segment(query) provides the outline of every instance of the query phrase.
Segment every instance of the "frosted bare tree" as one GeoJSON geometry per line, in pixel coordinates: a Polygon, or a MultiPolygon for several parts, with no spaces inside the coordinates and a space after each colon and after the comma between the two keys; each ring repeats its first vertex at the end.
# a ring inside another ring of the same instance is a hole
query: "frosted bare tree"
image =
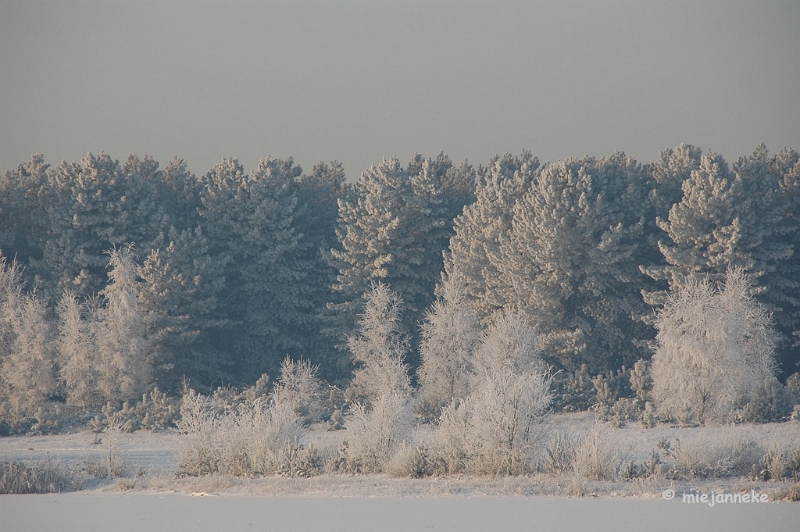
{"type": "Polygon", "coordinates": [[[358,324],[358,335],[348,338],[348,345],[353,361],[359,366],[354,375],[351,385],[352,390],[369,404],[383,394],[396,393],[405,396],[411,393],[407,367],[404,361],[408,348],[408,340],[401,331],[402,299],[385,284],[376,283],[365,297],[366,303],[358,324]]]}
{"type": "Polygon", "coordinates": [[[51,346],[51,328],[46,316],[46,304],[33,293],[24,295],[20,269],[14,261],[10,266],[6,266],[6,259],[0,255],[0,399],[8,401],[16,415],[29,415],[55,391],[54,364],[54,356],[51,346]]]}
{"type": "Polygon", "coordinates": [[[358,327],[359,335],[348,338],[348,344],[354,362],[360,365],[345,396],[353,397],[351,405],[353,420],[348,426],[347,450],[343,456],[349,470],[363,472],[382,472],[388,464],[394,451],[402,444],[408,440],[413,419],[411,407],[411,389],[407,366],[404,361],[408,346],[408,340],[402,332],[402,299],[386,285],[378,282],[365,296],[365,309],[359,320],[358,327]]]}
{"type": "Polygon", "coordinates": [[[660,413],[687,422],[698,422],[702,424],[712,421],[725,422],[733,417],[737,407],[746,403],[759,385],[775,375],[774,351],[775,335],[772,329],[770,316],[763,307],[752,299],[750,279],[740,268],[728,269],[723,285],[718,287],[708,279],[701,280],[689,279],[675,289],[657,317],[657,347],[652,361],[653,395],[660,413]]]}
{"type": "Polygon", "coordinates": [[[103,308],[98,310],[100,319],[93,323],[97,349],[98,391],[103,398],[109,401],[123,401],[136,398],[144,392],[152,377],[152,368],[149,359],[151,346],[146,336],[146,323],[138,301],[137,267],[132,245],[110,250],[108,285],[101,293],[105,304],[103,308]]]}
{"type": "Polygon", "coordinates": [[[90,404],[99,399],[96,388],[98,379],[95,340],[92,335],[92,328],[90,324],[97,307],[97,299],[93,300],[86,306],[80,303],[73,292],[66,290],[57,307],[57,312],[59,317],[58,334],[56,346],[60,369],[60,379],[64,386],[68,404],[90,404]]]}
{"type": "Polygon", "coordinates": [[[420,350],[422,363],[418,371],[418,378],[420,386],[419,396],[422,412],[435,418],[439,416],[443,407],[466,397],[469,391],[469,384],[474,372],[473,361],[474,354],[481,341],[481,327],[476,313],[466,298],[464,289],[453,280],[447,280],[439,287],[442,297],[433,304],[422,325],[420,350]]]}

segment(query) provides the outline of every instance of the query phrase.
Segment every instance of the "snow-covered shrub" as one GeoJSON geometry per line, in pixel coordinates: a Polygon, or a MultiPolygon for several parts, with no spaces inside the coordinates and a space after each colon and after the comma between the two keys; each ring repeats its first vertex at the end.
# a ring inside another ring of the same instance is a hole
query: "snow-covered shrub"
{"type": "Polygon", "coordinates": [[[577,369],[572,372],[558,372],[553,377],[554,410],[569,412],[581,411],[589,409],[596,401],[596,390],[586,364],[582,364],[579,369],[577,369]]]}
{"type": "Polygon", "coordinates": [[[78,475],[74,470],[67,468],[62,464],[49,458],[33,464],[15,461],[0,461],[0,494],[35,494],[65,492],[80,489],[82,483],[78,475]]]}
{"type": "Polygon", "coordinates": [[[653,395],[660,414],[687,423],[696,422],[702,424],[712,421],[724,421],[735,419],[738,406],[748,404],[761,384],[775,376],[774,354],[775,336],[770,324],[770,317],[764,308],[753,300],[750,294],[750,281],[740,269],[729,269],[723,286],[716,288],[708,279],[700,281],[689,279],[671,295],[657,317],[657,347],[652,361],[653,395]]]}
{"type": "Polygon", "coordinates": [[[184,393],[181,404],[181,418],[177,426],[183,437],[183,445],[179,463],[179,471],[183,474],[194,476],[217,473],[220,469],[221,455],[221,448],[219,437],[220,420],[215,414],[213,400],[190,389],[184,393]]]}
{"type": "Polygon", "coordinates": [[[293,361],[287,357],[281,364],[281,376],[273,391],[273,401],[280,403],[286,402],[293,405],[295,411],[305,424],[319,422],[330,415],[330,406],[325,395],[322,382],[318,377],[318,367],[314,366],[307,360],[293,361]]]}
{"type": "Polygon", "coordinates": [[[794,405],[793,398],[788,390],[774,376],[761,382],[752,392],[747,402],[741,409],[738,417],[741,421],[761,423],[783,421],[790,416],[794,405]]]}
{"type": "Polygon", "coordinates": [[[507,313],[500,316],[487,332],[475,360],[476,372],[473,376],[469,395],[458,403],[447,407],[442,411],[437,432],[432,441],[432,451],[446,472],[457,472],[463,469],[474,474],[505,475],[525,473],[533,468],[545,431],[541,421],[551,401],[550,389],[551,377],[547,372],[540,357],[535,332],[518,314],[507,313]]]}
{"type": "Polygon", "coordinates": [[[373,400],[369,406],[364,403],[355,403],[351,409],[353,418],[347,425],[347,444],[343,447],[339,461],[339,469],[347,472],[360,473],[379,473],[385,471],[395,452],[410,440],[413,418],[410,398],[407,394],[395,393],[384,393],[373,400]]]}
{"type": "Polygon", "coordinates": [[[722,433],[714,438],[703,436],[697,438],[661,443],[666,455],[673,460],[672,467],[668,474],[673,478],[687,479],[698,478],[713,478],[746,475],[759,465],[765,452],[760,445],[754,441],[731,431],[722,433]]]}
{"type": "Polygon", "coordinates": [[[612,435],[606,430],[602,430],[597,423],[588,434],[580,438],[580,442],[576,445],[573,466],[574,473],[585,478],[593,480],[611,480],[616,476],[625,458],[625,453],[613,440],[612,435]]]}

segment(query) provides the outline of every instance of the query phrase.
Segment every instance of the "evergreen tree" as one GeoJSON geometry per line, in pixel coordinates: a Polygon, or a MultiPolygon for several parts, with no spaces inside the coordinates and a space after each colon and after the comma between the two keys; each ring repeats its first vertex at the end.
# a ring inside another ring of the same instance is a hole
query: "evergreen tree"
{"type": "Polygon", "coordinates": [[[297,359],[302,353],[306,339],[316,322],[315,295],[316,257],[313,240],[306,239],[296,226],[308,207],[298,205],[297,180],[302,171],[290,158],[286,160],[265,158],[248,177],[236,159],[225,159],[205,176],[202,203],[203,230],[210,240],[209,255],[217,261],[230,256],[230,262],[225,269],[225,292],[220,302],[221,311],[233,324],[229,334],[220,337],[220,348],[236,355],[237,375],[241,380],[251,380],[266,372],[275,372],[287,354],[297,359]]]}
{"type": "Polygon", "coordinates": [[[45,163],[42,154],[31,156],[31,160],[20,164],[16,171],[5,173],[0,179],[0,252],[7,257],[11,257],[24,267],[23,274],[29,282],[35,282],[37,271],[31,267],[32,262],[42,259],[42,248],[46,239],[45,207],[48,202],[45,187],[49,165],[45,163]]]}
{"type": "Polygon", "coordinates": [[[163,390],[177,391],[186,377],[195,386],[211,386],[214,380],[231,381],[231,354],[220,347],[215,339],[228,333],[231,323],[220,311],[220,300],[225,290],[225,270],[230,258],[226,256],[213,258],[208,254],[209,242],[200,228],[178,231],[172,228],[168,247],[150,252],[139,273],[144,282],[141,286],[141,301],[143,310],[148,318],[148,330],[155,343],[159,387],[163,390]]]}
{"type": "Polygon", "coordinates": [[[336,348],[337,334],[329,330],[332,320],[326,304],[337,298],[333,286],[336,281],[337,268],[332,264],[330,250],[339,246],[336,231],[338,219],[338,201],[348,193],[349,187],[345,180],[345,174],[341,164],[333,160],[330,165],[323,163],[316,164],[311,173],[300,176],[297,182],[298,207],[300,212],[295,222],[298,231],[308,243],[306,260],[311,273],[308,277],[310,308],[312,314],[308,332],[303,340],[303,352],[319,365],[321,376],[331,382],[349,378],[351,368],[347,357],[336,348]]]}
{"type": "Polygon", "coordinates": [[[494,296],[497,300],[527,313],[540,329],[542,347],[550,362],[570,371],[586,364],[596,372],[635,362],[644,356],[642,342],[653,335],[640,319],[647,311],[640,294],[645,280],[639,269],[639,253],[643,246],[644,215],[647,208],[648,187],[641,166],[623,154],[617,153],[600,161],[593,158],[573,159],[544,166],[531,187],[514,206],[511,233],[500,241],[500,254],[489,257],[502,280],[494,296]]]}
{"type": "MultiPolygon", "coordinates": [[[[434,290],[442,268],[442,254],[452,233],[452,217],[468,200],[476,172],[466,163],[455,169],[447,157],[442,155],[435,160],[415,156],[407,170],[402,168],[397,159],[386,160],[366,171],[355,185],[352,195],[339,202],[339,240],[342,248],[331,251],[339,272],[334,288],[339,292],[341,303],[331,306],[341,314],[340,330],[349,331],[354,329],[357,312],[363,305],[362,296],[374,282],[386,283],[403,298],[406,310],[404,320],[405,332],[417,338],[418,326],[434,297],[434,290]]],[[[416,352],[412,349],[409,360],[412,367],[419,366],[416,352]]]]}
{"type": "Polygon", "coordinates": [[[140,176],[125,174],[117,161],[104,154],[97,156],[89,154],[79,164],[63,162],[49,174],[47,193],[51,195],[51,203],[47,206],[48,222],[47,239],[43,247],[43,258],[39,266],[52,276],[46,286],[46,295],[56,297],[69,288],[80,298],[99,291],[105,284],[106,250],[133,242],[144,254],[159,246],[164,233],[170,225],[163,208],[158,205],[154,187],[140,176]]]}
{"type": "Polygon", "coordinates": [[[798,359],[789,346],[790,333],[796,326],[793,319],[798,307],[798,267],[794,251],[798,228],[789,203],[791,197],[782,186],[785,177],[773,171],[779,164],[770,160],[766,148],[761,144],[751,156],[741,158],[731,171],[722,157],[711,153],[703,157],[700,166],[683,185],[683,199],[670,210],[668,220],[659,220],[659,225],[666,235],[659,247],[667,262],[663,267],[647,269],[647,273],[658,280],[664,279],[673,290],[688,277],[709,275],[712,281],[720,281],[730,267],[742,268],[754,281],[757,300],[773,312],[778,326],[780,359],[785,364],[793,365],[798,359]]]}
{"type": "Polygon", "coordinates": [[[445,253],[444,268],[446,277],[464,288],[467,299],[473,306],[481,319],[485,320],[505,304],[498,296],[501,281],[499,273],[489,256],[498,256],[501,237],[510,231],[513,208],[516,202],[529,187],[539,166],[539,160],[524,150],[520,156],[514,157],[507,153],[504,157],[495,156],[488,169],[481,169],[474,203],[468,204],[454,220],[454,235],[449,242],[449,250],[445,253]]]}
{"type": "Polygon", "coordinates": [[[156,199],[168,216],[171,223],[179,230],[192,229],[198,226],[200,222],[198,210],[201,206],[200,198],[201,182],[187,168],[184,160],[174,156],[163,170],[159,169],[159,163],[150,156],[146,156],[142,159],[135,155],[129,155],[122,167],[124,173],[130,176],[139,176],[147,182],[153,185],[156,199]]]}

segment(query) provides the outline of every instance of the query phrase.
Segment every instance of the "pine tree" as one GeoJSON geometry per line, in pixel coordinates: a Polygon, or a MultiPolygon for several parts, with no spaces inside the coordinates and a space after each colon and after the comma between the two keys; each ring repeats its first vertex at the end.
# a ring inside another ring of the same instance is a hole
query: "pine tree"
{"type": "Polygon", "coordinates": [[[641,341],[653,335],[640,319],[647,311],[640,294],[645,279],[639,270],[639,253],[643,245],[644,216],[647,208],[648,187],[641,166],[623,154],[617,153],[600,161],[593,158],[573,159],[544,166],[531,187],[516,204],[510,234],[501,241],[501,253],[490,258],[501,279],[494,297],[509,306],[524,311],[540,329],[542,346],[550,362],[571,372],[585,363],[596,372],[632,363],[644,356],[641,341]]]}
{"type": "Polygon", "coordinates": [[[768,310],[774,313],[780,335],[779,344],[783,364],[798,361],[788,346],[794,325],[792,317],[800,304],[798,300],[798,267],[795,263],[794,244],[798,230],[789,202],[791,198],[781,186],[784,176],[772,171],[777,166],[769,159],[767,149],[761,144],[751,156],[741,158],[731,171],[722,157],[711,153],[703,157],[700,166],[683,185],[684,198],[670,210],[668,220],[660,220],[659,225],[666,235],[660,247],[667,263],[664,267],[647,269],[648,274],[658,280],[665,279],[673,290],[688,277],[709,275],[713,281],[720,281],[730,267],[742,268],[754,281],[757,301],[766,305],[768,310]]]}
{"type": "Polygon", "coordinates": [[[222,348],[235,355],[239,379],[249,381],[266,372],[276,372],[287,354],[297,359],[301,355],[309,332],[316,323],[314,268],[317,263],[313,241],[307,239],[297,226],[308,206],[298,205],[297,179],[303,171],[290,158],[286,160],[265,158],[248,177],[236,159],[225,159],[205,176],[202,203],[203,230],[210,240],[209,254],[215,261],[230,256],[230,262],[225,269],[225,292],[220,302],[222,313],[234,324],[229,333],[219,340],[228,344],[222,348]]]}
{"type": "Polygon", "coordinates": [[[139,176],[154,187],[155,193],[158,203],[162,206],[170,221],[178,230],[191,229],[197,227],[200,221],[198,210],[201,206],[200,197],[201,184],[194,174],[188,171],[185,161],[177,157],[172,158],[163,170],[159,169],[159,163],[150,156],[146,156],[142,159],[135,155],[129,155],[122,167],[124,173],[130,176],[139,176]]]}
{"type": "Polygon", "coordinates": [[[338,220],[338,201],[348,193],[350,186],[346,183],[344,169],[340,163],[332,161],[330,165],[323,163],[316,164],[311,173],[301,175],[297,181],[298,209],[300,213],[294,222],[297,230],[309,244],[305,251],[310,273],[307,279],[309,284],[310,318],[302,349],[306,357],[310,357],[319,365],[321,376],[330,382],[349,379],[351,368],[347,357],[336,348],[340,331],[334,332],[329,330],[332,320],[326,304],[337,298],[333,286],[336,281],[337,268],[332,264],[330,250],[339,246],[336,232],[338,220]]]}
{"type": "MultiPolygon", "coordinates": [[[[380,165],[374,165],[361,176],[351,195],[341,201],[339,207],[339,239],[341,248],[332,250],[333,260],[339,271],[335,288],[339,294],[340,303],[331,305],[340,315],[339,330],[350,331],[354,330],[357,312],[363,305],[362,295],[368,292],[373,282],[386,283],[403,298],[406,310],[404,320],[405,331],[415,339],[411,345],[417,345],[418,326],[434,297],[434,290],[443,265],[442,254],[452,233],[452,217],[468,200],[476,172],[466,163],[455,169],[447,156],[441,155],[435,160],[414,157],[407,170],[402,168],[397,159],[384,160],[380,165]]],[[[412,367],[418,367],[417,351],[413,348],[408,359],[412,367]]]]}
{"type": "Polygon", "coordinates": [[[231,354],[222,349],[216,339],[228,333],[232,323],[220,312],[220,299],[224,296],[225,282],[225,270],[229,261],[227,256],[213,258],[208,254],[209,242],[200,228],[178,232],[174,227],[169,234],[170,244],[162,249],[152,251],[140,269],[139,274],[143,280],[141,287],[141,305],[148,319],[149,334],[155,343],[159,387],[163,390],[177,391],[184,379],[189,379],[192,385],[211,386],[214,380],[231,381],[231,354]]]}
{"type": "Polygon", "coordinates": [[[0,179],[0,252],[7,257],[11,257],[24,267],[23,273],[30,287],[35,285],[37,274],[42,274],[31,265],[42,258],[42,249],[47,237],[47,229],[45,207],[49,202],[45,187],[49,165],[44,162],[44,158],[40,153],[31,157],[30,161],[21,163],[15,171],[5,173],[0,179]]]}
{"type": "Polygon", "coordinates": [[[43,247],[43,260],[39,266],[53,276],[45,286],[45,294],[56,300],[65,289],[70,289],[80,298],[100,291],[105,284],[106,250],[133,242],[144,254],[159,246],[164,232],[170,224],[167,216],[155,197],[155,188],[140,176],[125,174],[118,162],[103,154],[96,156],[89,154],[79,164],[63,162],[49,174],[47,192],[53,199],[47,207],[48,221],[48,237],[43,247]]]}
{"type": "Polygon", "coordinates": [[[539,166],[539,160],[524,150],[520,156],[514,157],[507,153],[504,157],[495,156],[488,169],[481,169],[474,203],[468,204],[454,220],[454,235],[449,242],[449,250],[445,253],[444,268],[446,277],[464,288],[467,299],[473,306],[482,320],[486,320],[495,312],[502,308],[504,303],[498,296],[501,281],[499,273],[489,256],[498,256],[501,237],[510,230],[514,204],[529,187],[539,166]]]}

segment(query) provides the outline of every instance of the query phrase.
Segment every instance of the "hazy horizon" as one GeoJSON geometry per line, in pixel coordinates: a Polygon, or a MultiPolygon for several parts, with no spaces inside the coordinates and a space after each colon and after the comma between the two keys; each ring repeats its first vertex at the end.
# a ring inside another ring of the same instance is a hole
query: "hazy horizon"
{"type": "Polygon", "coordinates": [[[307,171],[318,161],[340,160],[352,180],[371,164],[395,155],[405,163],[415,151],[431,157],[444,150],[453,160],[484,164],[495,154],[529,149],[543,161],[590,155],[601,157],[619,149],[643,162],[653,162],[660,150],[687,142],[721,154],[731,162],[763,141],[774,154],[785,146],[800,149],[800,10],[794,2],[482,2],[478,1],[402,2],[23,2],[0,0],[0,173],[10,170],[40,151],[51,164],[103,151],[122,161],[129,153],[150,154],[163,164],[176,154],[199,176],[226,156],[235,156],[248,170],[266,155],[292,157],[307,171]]]}

